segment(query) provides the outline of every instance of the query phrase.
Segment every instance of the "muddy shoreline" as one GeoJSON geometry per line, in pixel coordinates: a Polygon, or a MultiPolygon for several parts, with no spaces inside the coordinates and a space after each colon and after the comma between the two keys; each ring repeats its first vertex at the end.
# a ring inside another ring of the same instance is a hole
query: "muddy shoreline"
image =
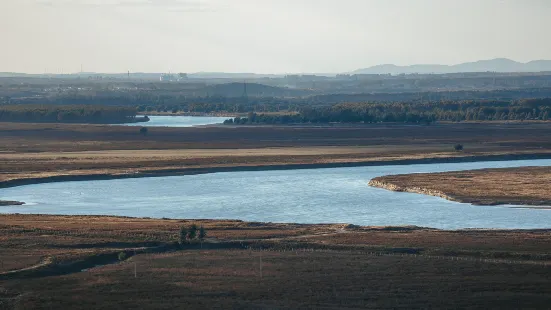
{"type": "Polygon", "coordinates": [[[403,186],[397,185],[392,183],[379,180],[379,178],[376,178],[369,181],[368,185],[372,187],[380,188],[396,192],[405,192],[421,194],[438,197],[448,200],[452,201],[461,202],[454,197],[448,195],[443,192],[435,190],[431,190],[419,187],[413,187],[403,186]]]}

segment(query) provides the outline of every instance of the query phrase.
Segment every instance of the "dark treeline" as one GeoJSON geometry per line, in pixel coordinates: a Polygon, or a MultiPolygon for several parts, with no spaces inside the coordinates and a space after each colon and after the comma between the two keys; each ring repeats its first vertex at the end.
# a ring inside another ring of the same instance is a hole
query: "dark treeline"
{"type": "Polygon", "coordinates": [[[136,108],[138,112],[169,112],[174,111],[202,113],[227,112],[230,113],[245,113],[250,111],[257,112],[271,112],[293,110],[298,110],[301,105],[307,105],[311,103],[307,100],[295,98],[258,97],[229,97],[217,96],[195,97],[164,95],[155,95],[148,93],[139,93],[135,94],[130,94],[86,96],[59,96],[44,98],[19,98],[15,99],[7,98],[0,98],[0,104],[8,104],[75,105],[97,105],[120,106],[130,106],[136,108]]]}
{"type": "Polygon", "coordinates": [[[7,98],[7,97],[0,98],[0,104],[43,104],[131,106],[136,108],[138,112],[145,113],[154,111],[159,112],[223,113],[272,112],[290,111],[296,112],[308,107],[329,107],[339,103],[356,102],[370,102],[381,103],[404,102],[420,103],[433,102],[471,100],[516,100],[524,98],[551,98],[551,88],[526,88],[511,90],[432,92],[373,93],[355,94],[339,94],[289,98],[279,97],[242,97],[208,96],[201,97],[189,96],[167,92],[162,93],[141,91],[135,92],[109,92],[86,96],[75,94],[71,95],[65,94],[46,97],[7,98]]]}
{"type": "Polygon", "coordinates": [[[9,122],[30,122],[53,123],[122,123],[133,122],[144,119],[136,118],[136,109],[133,107],[122,107],[91,105],[0,105],[0,121],[9,122]]]}
{"type": "Polygon", "coordinates": [[[549,120],[551,113],[551,98],[545,99],[528,99],[513,101],[449,101],[422,103],[349,103],[339,104],[329,107],[314,108],[309,107],[301,109],[296,115],[272,115],[249,113],[247,117],[228,119],[224,124],[277,124],[300,123],[368,123],[391,122],[416,123],[430,123],[436,121],[488,121],[511,120],[549,120]]]}

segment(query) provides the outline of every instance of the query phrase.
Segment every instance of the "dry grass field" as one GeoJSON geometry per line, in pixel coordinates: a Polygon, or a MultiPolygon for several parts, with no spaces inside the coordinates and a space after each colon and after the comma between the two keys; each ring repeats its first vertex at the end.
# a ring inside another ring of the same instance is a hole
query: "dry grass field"
{"type": "Polygon", "coordinates": [[[393,190],[416,192],[443,197],[451,200],[475,204],[486,205],[507,204],[541,206],[546,207],[551,206],[551,167],[524,167],[520,168],[487,169],[453,172],[416,174],[385,176],[376,178],[371,183],[393,190]]]}
{"type": "Polygon", "coordinates": [[[0,140],[3,152],[43,152],[47,151],[60,152],[112,150],[179,149],[242,149],[278,147],[361,146],[380,146],[399,145],[403,146],[422,145],[449,145],[448,151],[456,143],[463,143],[467,152],[471,146],[491,151],[498,150],[534,150],[551,148],[551,142],[547,138],[551,133],[551,123],[447,123],[431,125],[377,124],[358,126],[313,126],[221,126],[182,128],[173,128],[151,127],[146,136],[141,135],[136,127],[95,125],[59,124],[0,123],[0,140]]]}
{"type": "Polygon", "coordinates": [[[206,226],[208,238],[202,246],[173,247],[163,251],[139,252],[146,248],[157,248],[172,243],[180,225],[189,225],[192,221],[121,218],[117,217],[2,215],[0,219],[2,272],[30,267],[43,261],[51,265],[50,274],[35,272],[0,274],[0,309],[43,309],[60,308],[83,309],[159,309],[236,308],[243,309],[309,308],[546,308],[550,297],[551,255],[551,230],[518,231],[443,231],[410,227],[359,227],[348,225],[263,224],[234,221],[195,221],[206,226]],[[86,260],[93,264],[99,263],[101,255],[115,254],[125,250],[130,257],[122,262],[115,259],[102,261],[105,265],[97,267],[82,265],[80,269],[70,268],[71,263],[86,260]]]}
{"type": "Polygon", "coordinates": [[[245,167],[260,167],[294,165],[322,165],[378,163],[408,160],[469,158],[474,160],[496,155],[544,156],[551,157],[551,144],[547,138],[551,133],[551,123],[496,123],[480,124],[472,123],[456,124],[452,123],[426,126],[387,124],[360,126],[305,126],[299,127],[285,126],[233,127],[227,126],[195,128],[151,128],[146,136],[140,134],[136,127],[89,125],[0,123],[0,182],[25,178],[40,178],[63,175],[133,175],[137,173],[185,173],[195,169],[245,167]],[[453,150],[454,143],[463,143],[466,151],[458,153],[453,150]]]}

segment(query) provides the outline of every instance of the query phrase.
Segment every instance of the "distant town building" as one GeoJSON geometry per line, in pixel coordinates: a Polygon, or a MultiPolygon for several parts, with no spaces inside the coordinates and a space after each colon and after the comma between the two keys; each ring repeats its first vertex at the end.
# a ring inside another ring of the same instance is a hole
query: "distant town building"
{"type": "Polygon", "coordinates": [[[175,82],[183,80],[188,78],[187,73],[180,73],[176,75],[174,74],[169,73],[167,74],[161,74],[160,79],[161,82],[175,82]]]}
{"type": "Polygon", "coordinates": [[[161,82],[166,82],[175,81],[176,79],[176,77],[172,74],[161,74],[160,79],[161,82]]]}

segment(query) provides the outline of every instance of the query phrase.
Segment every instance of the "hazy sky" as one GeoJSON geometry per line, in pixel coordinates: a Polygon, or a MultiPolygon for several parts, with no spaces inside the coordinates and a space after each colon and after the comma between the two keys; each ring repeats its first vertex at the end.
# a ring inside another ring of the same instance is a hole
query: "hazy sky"
{"type": "Polygon", "coordinates": [[[186,72],[209,71],[273,73],[300,72],[343,72],[378,64],[392,63],[402,65],[421,63],[454,64],[467,61],[504,57],[523,62],[536,59],[551,59],[551,41],[549,37],[551,26],[551,0],[230,0],[0,0],[0,71],[35,72],[78,72],[82,63],[84,71],[109,72],[141,71],[146,72],[186,72]]]}

